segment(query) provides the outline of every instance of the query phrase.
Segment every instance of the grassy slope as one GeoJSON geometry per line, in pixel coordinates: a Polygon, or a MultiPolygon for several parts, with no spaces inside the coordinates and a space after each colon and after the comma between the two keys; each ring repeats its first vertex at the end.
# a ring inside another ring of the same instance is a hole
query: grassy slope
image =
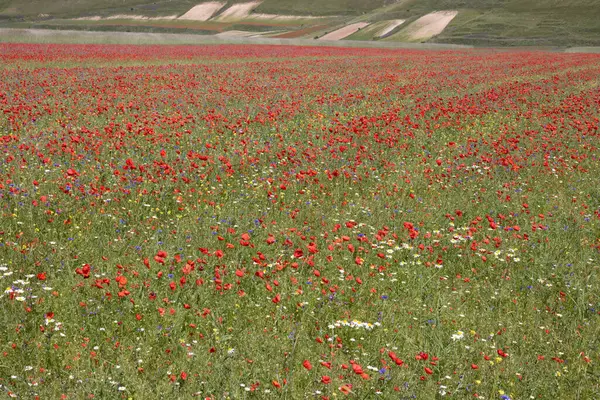
{"type": "MultiPolygon", "coordinates": [[[[0,0],[0,14],[15,16],[36,16],[40,14],[50,14],[54,16],[69,17],[76,17],[82,15],[105,15],[129,13],[140,14],[151,16],[179,14],[183,14],[192,7],[203,2],[196,0],[151,1],[145,0],[62,0],[51,2],[44,0],[32,0],[25,2],[18,0],[0,0]]],[[[336,0],[324,2],[320,0],[266,0],[257,8],[257,12],[285,14],[312,15],[359,15],[393,2],[389,0],[336,0]]],[[[250,0],[230,0],[229,4],[246,2],[250,0]]]]}
{"type": "MultiPolygon", "coordinates": [[[[600,45],[600,0],[399,0],[333,0],[325,2],[318,0],[265,0],[255,11],[265,13],[307,15],[340,15],[325,31],[329,31],[347,22],[361,20],[372,22],[394,19],[407,19],[406,23],[396,33],[385,39],[392,41],[404,40],[402,29],[418,17],[435,10],[458,10],[459,14],[441,35],[431,40],[437,42],[486,45],[600,45]]],[[[33,21],[41,14],[47,14],[55,18],[70,18],[89,15],[140,14],[148,16],[181,15],[201,0],[178,0],[150,2],[146,0],[64,0],[53,2],[42,0],[33,0],[26,2],[18,0],[0,0],[0,17],[19,18],[21,23],[33,21]]],[[[318,23],[314,21],[293,29],[303,29],[318,23]]],[[[370,40],[364,31],[357,39],[370,40]]],[[[96,29],[97,23],[88,22],[91,28],[96,29]]],[[[230,4],[247,0],[232,0],[230,4]]],[[[200,27],[186,27],[186,29],[200,29],[200,27]]],[[[181,28],[173,25],[175,31],[181,28]]],[[[119,25],[112,24],[116,30],[119,25]]],[[[43,24],[48,27],[48,20],[43,24]]],[[[106,29],[107,24],[100,24],[106,29]]]]}
{"type": "Polygon", "coordinates": [[[140,14],[148,16],[161,16],[178,14],[182,14],[186,12],[191,8],[200,2],[194,0],[156,1],[154,2],[146,0],[103,0],[99,1],[85,0],[62,0],[51,2],[44,0],[32,0],[25,2],[17,0],[0,0],[0,14],[29,18],[38,16],[40,14],[48,14],[54,17],[70,18],[95,15],[105,16],[117,14],[140,14]]]}
{"type": "Polygon", "coordinates": [[[394,2],[389,0],[334,0],[330,1],[316,0],[266,0],[256,11],[270,13],[308,15],[359,15],[384,6],[394,2]]]}
{"type": "Polygon", "coordinates": [[[435,41],[470,44],[499,45],[539,45],[600,44],[600,0],[568,0],[564,1],[552,0],[465,0],[461,1],[441,0],[407,0],[387,14],[386,18],[410,18],[434,10],[454,9],[461,12],[435,41]]]}

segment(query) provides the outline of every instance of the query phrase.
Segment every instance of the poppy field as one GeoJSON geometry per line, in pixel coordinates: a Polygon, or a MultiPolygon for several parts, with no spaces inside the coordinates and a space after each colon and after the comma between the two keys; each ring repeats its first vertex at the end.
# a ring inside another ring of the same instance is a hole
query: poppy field
{"type": "Polygon", "coordinates": [[[600,55],[481,50],[437,51],[234,45],[177,46],[0,44],[0,330],[0,396],[16,398],[105,399],[204,398],[213,399],[467,399],[588,399],[600,397],[600,55]]]}

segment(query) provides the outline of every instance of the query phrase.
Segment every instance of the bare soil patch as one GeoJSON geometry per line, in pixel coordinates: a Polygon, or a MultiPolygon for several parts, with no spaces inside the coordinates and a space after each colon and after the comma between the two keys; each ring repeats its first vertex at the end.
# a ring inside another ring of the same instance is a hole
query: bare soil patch
{"type": "Polygon", "coordinates": [[[401,19],[397,19],[395,20],[391,20],[389,24],[387,26],[377,33],[376,37],[382,37],[393,31],[395,28],[399,26],[405,22],[405,20],[401,19]]]}
{"type": "Polygon", "coordinates": [[[364,22],[360,22],[345,26],[339,29],[329,33],[319,38],[319,40],[340,40],[348,36],[369,25],[369,23],[364,22]]]}
{"type": "Polygon", "coordinates": [[[179,17],[179,19],[185,20],[202,21],[206,21],[212,17],[216,13],[225,6],[226,2],[207,2],[196,5],[192,8],[186,13],[179,17]]]}
{"type": "Polygon", "coordinates": [[[252,1],[254,2],[241,3],[232,5],[214,19],[220,21],[225,20],[230,20],[243,19],[249,15],[255,9],[263,2],[261,1],[252,1]]]}
{"type": "Polygon", "coordinates": [[[418,19],[406,28],[411,40],[424,40],[440,34],[458,13],[457,11],[436,11],[428,14],[418,19]]]}

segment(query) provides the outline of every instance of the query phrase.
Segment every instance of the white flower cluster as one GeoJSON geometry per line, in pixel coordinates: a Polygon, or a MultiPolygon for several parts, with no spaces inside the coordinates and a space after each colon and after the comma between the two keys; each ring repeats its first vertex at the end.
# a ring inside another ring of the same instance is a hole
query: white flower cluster
{"type": "Polygon", "coordinates": [[[356,329],[361,329],[371,330],[375,327],[382,326],[379,322],[372,323],[366,322],[362,322],[358,320],[354,320],[350,321],[346,320],[339,320],[329,325],[329,329],[344,327],[348,327],[356,329]]]}

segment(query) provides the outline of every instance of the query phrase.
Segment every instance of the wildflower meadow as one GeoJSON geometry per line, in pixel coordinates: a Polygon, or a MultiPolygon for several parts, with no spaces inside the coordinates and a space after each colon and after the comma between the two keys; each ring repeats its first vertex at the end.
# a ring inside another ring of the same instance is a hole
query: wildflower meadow
{"type": "Polygon", "coordinates": [[[0,352],[0,397],[31,399],[460,399],[600,399],[600,55],[521,51],[467,50],[440,51],[243,45],[167,46],[10,44],[0,44],[0,352]]]}

